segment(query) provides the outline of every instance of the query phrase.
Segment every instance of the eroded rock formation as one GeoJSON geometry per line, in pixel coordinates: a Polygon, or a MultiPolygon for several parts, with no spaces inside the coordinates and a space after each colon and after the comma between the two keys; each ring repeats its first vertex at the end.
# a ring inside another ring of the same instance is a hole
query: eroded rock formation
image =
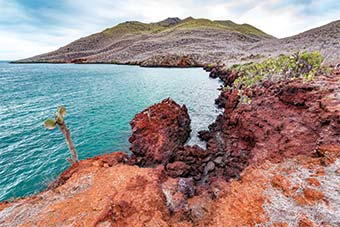
{"type": "Polygon", "coordinates": [[[149,67],[178,67],[176,68],[198,67],[203,66],[199,63],[200,56],[196,54],[183,55],[173,54],[165,54],[163,55],[159,55],[153,56],[139,63],[140,66],[149,67]]]}
{"type": "MultiPolygon", "coordinates": [[[[0,203],[0,226],[79,226],[188,227],[225,226],[340,226],[340,220],[340,120],[340,74],[336,70],[331,75],[319,77],[315,80],[307,82],[299,80],[286,81],[278,83],[269,82],[247,91],[253,101],[248,105],[240,103],[238,93],[232,90],[222,91],[218,103],[225,110],[207,130],[199,134],[207,143],[207,150],[196,146],[183,146],[190,134],[190,121],[186,107],[180,106],[170,99],[165,100],[139,113],[131,122],[132,129],[131,144],[132,158],[121,152],[105,155],[81,161],[68,169],[45,191],[33,196],[12,201],[0,203]]],[[[238,76],[228,71],[214,75],[221,78],[227,86],[238,76]]]]}
{"type": "Polygon", "coordinates": [[[173,156],[176,151],[179,147],[183,146],[189,137],[191,129],[190,128],[190,120],[187,109],[185,105],[181,106],[172,100],[170,99],[164,99],[161,103],[151,106],[135,116],[133,120],[130,122],[132,129],[132,134],[128,141],[131,143],[130,149],[133,154],[132,157],[133,163],[136,163],[142,166],[148,166],[163,163],[167,163],[170,157],[173,156]]]}

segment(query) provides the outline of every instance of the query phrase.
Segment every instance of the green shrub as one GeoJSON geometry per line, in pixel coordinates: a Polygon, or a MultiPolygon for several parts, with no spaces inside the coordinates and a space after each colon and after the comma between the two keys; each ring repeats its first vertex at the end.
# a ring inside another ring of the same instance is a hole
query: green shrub
{"type": "Polygon", "coordinates": [[[251,103],[251,99],[244,96],[243,89],[252,87],[257,85],[261,85],[264,81],[273,81],[290,80],[298,78],[301,78],[305,81],[309,81],[320,75],[329,73],[329,68],[322,65],[324,58],[319,52],[298,52],[292,55],[281,55],[276,58],[269,58],[259,63],[248,63],[241,65],[234,65],[229,69],[238,72],[239,77],[234,81],[233,86],[225,89],[238,89],[241,103],[247,104],[251,103]]]}
{"type": "Polygon", "coordinates": [[[270,58],[260,63],[249,63],[242,65],[235,65],[231,67],[231,69],[238,72],[240,76],[234,81],[233,87],[238,89],[249,88],[255,85],[259,85],[264,81],[272,80],[270,81],[277,81],[298,78],[302,78],[305,80],[313,80],[317,76],[329,72],[328,68],[322,65],[324,58],[320,53],[316,52],[310,52],[312,53],[304,52],[298,52],[292,55],[280,55],[277,59],[270,58]]]}

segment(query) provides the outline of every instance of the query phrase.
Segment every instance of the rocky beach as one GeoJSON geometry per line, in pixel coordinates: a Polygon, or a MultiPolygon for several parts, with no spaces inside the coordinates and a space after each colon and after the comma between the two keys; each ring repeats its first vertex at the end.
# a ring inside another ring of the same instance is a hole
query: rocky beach
{"type": "MultiPolygon", "coordinates": [[[[196,146],[185,146],[190,134],[190,116],[185,105],[181,106],[171,99],[167,99],[144,110],[135,116],[131,122],[132,134],[129,140],[132,155],[128,156],[125,152],[117,152],[84,160],[74,164],[44,191],[35,195],[0,204],[0,226],[48,226],[52,225],[81,226],[219,226],[338,226],[340,222],[339,216],[340,208],[340,70],[334,66],[328,74],[321,75],[310,81],[299,78],[291,80],[267,81],[252,87],[246,91],[252,103],[242,103],[238,91],[234,89],[222,89],[216,102],[224,111],[208,129],[199,133],[201,138],[207,142],[206,149],[196,146]]],[[[237,72],[221,66],[206,66],[205,69],[210,72],[210,76],[222,80],[225,87],[232,86],[241,75],[237,72]]]]}

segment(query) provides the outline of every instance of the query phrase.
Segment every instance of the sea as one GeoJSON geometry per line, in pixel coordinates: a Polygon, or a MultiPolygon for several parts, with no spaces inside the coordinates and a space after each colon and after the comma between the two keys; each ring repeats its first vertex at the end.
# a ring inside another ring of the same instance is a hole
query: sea
{"type": "Polygon", "coordinates": [[[144,109],[169,97],[179,103],[187,106],[192,121],[191,125],[192,129],[191,137],[187,144],[197,144],[204,147],[204,143],[198,139],[197,132],[208,128],[220,112],[213,103],[219,93],[218,89],[221,85],[220,81],[209,78],[208,74],[202,68],[144,68],[136,66],[101,64],[11,64],[5,61],[0,61],[0,201],[8,200],[29,195],[43,190],[65,170],[71,165],[66,160],[70,155],[62,133],[57,129],[50,131],[45,129],[43,125],[44,120],[54,116],[57,106],[65,106],[67,110],[65,121],[69,128],[80,159],[84,159],[98,155],[119,151],[129,152],[129,144],[128,139],[131,134],[129,123],[135,115],[144,109]]]}

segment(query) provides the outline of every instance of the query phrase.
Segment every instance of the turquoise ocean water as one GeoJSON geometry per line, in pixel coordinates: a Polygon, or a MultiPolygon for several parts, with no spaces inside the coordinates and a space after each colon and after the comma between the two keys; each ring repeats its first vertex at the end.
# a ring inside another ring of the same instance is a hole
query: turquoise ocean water
{"type": "Polygon", "coordinates": [[[42,190],[64,170],[69,166],[66,158],[70,155],[60,130],[49,131],[43,128],[43,121],[48,117],[52,117],[58,105],[66,106],[68,113],[65,119],[71,131],[80,159],[91,157],[120,150],[128,152],[130,131],[129,121],[139,112],[145,108],[166,98],[170,97],[179,103],[187,105],[192,122],[193,133],[189,144],[200,143],[196,136],[197,131],[206,129],[209,124],[213,122],[219,112],[214,105],[214,99],[219,95],[217,89],[220,85],[217,80],[209,79],[208,74],[201,69],[184,69],[142,68],[135,66],[96,65],[52,64],[9,64],[5,62],[0,62],[0,201],[28,195],[42,190]]]}

